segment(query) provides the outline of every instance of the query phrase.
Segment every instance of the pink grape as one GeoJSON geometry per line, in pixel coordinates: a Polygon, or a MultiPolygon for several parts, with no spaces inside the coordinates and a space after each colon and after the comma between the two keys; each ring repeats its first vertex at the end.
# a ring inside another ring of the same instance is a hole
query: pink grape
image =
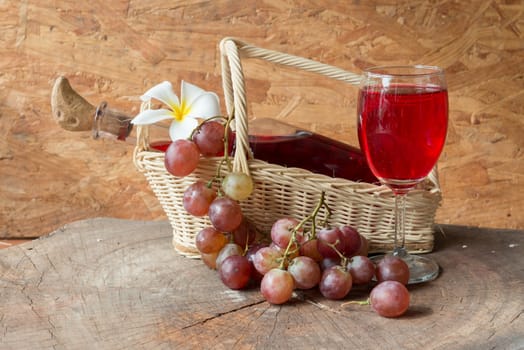
{"type": "Polygon", "coordinates": [[[200,155],[198,148],[195,143],[186,139],[179,139],[171,143],[166,150],[165,155],[164,162],[166,170],[171,174],[178,177],[183,177],[193,172],[196,168],[198,164],[200,155]]]}
{"type": "Polygon", "coordinates": [[[365,256],[357,256],[352,257],[347,267],[352,277],[353,284],[357,285],[361,285],[370,283],[375,274],[375,266],[373,262],[369,258],[365,256]]]}
{"type": "Polygon", "coordinates": [[[207,157],[218,156],[223,154],[224,150],[224,142],[225,128],[223,124],[217,121],[206,121],[200,126],[198,131],[193,135],[193,140],[197,146],[203,156],[207,157]]]}
{"type": "Polygon", "coordinates": [[[344,268],[340,266],[334,266],[329,268],[323,272],[321,280],[319,284],[319,288],[322,295],[328,299],[337,300],[342,299],[348,294],[351,289],[352,285],[352,278],[350,273],[344,268]]]}
{"type": "Polygon", "coordinates": [[[212,227],[206,227],[197,233],[195,239],[195,243],[196,247],[200,252],[204,254],[208,254],[218,252],[225,246],[228,241],[227,237],[221,232],[212,227]]]}
{"type": "Polygon", "coordinates": [[[343,244],[343,247],[341,251],[342,254],[347,257],[350,257],[356,254],[360,250],[361,246],[361,239],[360,235],[357,230],[350,226],[345,226],[339,227],[340,231],[340,239],[343,244]]]}
{"type": "Polygon", "coordinates": [[[255,268],[260,274],[264,275],[272,269],[279,267],[281,262],[282,256],[282,252],[274,248],[270,247],[261,247],[255,254],[253,258],[253,264],[255,268]]]}
{"type": "Polygon", "coordinates": [[[400,258],[396,256],[392,255],[385,255],[383,259],[379,261],[376,267],[376,277],[378,282],[388,281],[397,281],[405,285],[407,285],[409,281],[410,274],[408,265],[400,258]]]}
{"type": "Polygon", "coordinates": [[[245,255],[252,267],[251,272],[251,280],[256,284],[260,283],[263,277],[263,275],[255,268],[254,263],[254,259],[255,255],[258,251],[259,250],[264,247],[268,246],[262,243],[255,243],[249,247],[245,255]]]}
{"type": "Polygon", "coordinates": [[[307,256],[311,258],[317,262],[321,262],[323,258],[323,257],[318,250],[318,244],[317,239],[311,239],[301,244],[300,249],[300,255],[307,256]]]}
{"type": "MultiPolygon", "coordinates": [[[[281,248],[286,248],[291,240],[293,229],[298,225],[299,221],[293,218],[281,218],[276,221],[272,226],[271,231],[271,238],[274,243],[281,248]]],[[[302,232],[302,228],[296,232],[296,237],[298,244],[304,240],[302,232]]]]}
{"type": "Polygon", "coordinates": [[[380,315],[386,317],[398,317],[404,314],[409,307],[410,299],[409,291],[407,289],[402,283],[395,281],[383,281],[373,288],[370,294],[370,301],[372,309],[376,311],[380,315]]]}
{"type": "Polygon", "coordinates": [[[293,278],[289,272],[278,268],[274,268],[267,272],[262,279],[260,289],[262,294],[267,301],[272,304],[282,304],[286,302],[291,299],[294,288],[294,282],[293,278]]]}
{"type": "Polygon", "coordinates": [[[241,247],[236,244],[232,243],[227,243],[220,251],[216,259],[216,268],[219,269],[223,261],[228,257],[234,255],[242,255],[243,251],[242,247],[241,247]]]}
{"type": "Polygon", "coordinates": [[[216,192],[212,188],[208,187],[205,183],[201,181],[197,181],[188,187],[184,193],[183,200],[183,205],[187,212],[196,217],[207,215],[209,207],[212,202],[216,197],[216,192]]]}
{"type": "Polygon", "coordinates": [[[232,237],[234,242],[239,245],[243,247],[248,246],[255,242],[256,236],[256,228],[254,224],[247,218],[243,217],[241,224],[234,230],[232,232],[232,237]]]}
{"type": "Polygon", "coordinates": [[[309,289],[315,287],[320,282],[321,276],[321,271],[319,266],[317,262],[311,258],[306,256],[298,256],[292,260],[287,269],[294,279],[296,288],[301,289],[309,289]]]}
{"type": "Polygon", "coordinates": [[[219,270],[219,274],[220,278],[225,285],[230,288],[235,290],[242,289],[246,287],[250,279],[251,273],[251,264],[245,256],[237,255],[231,255],[226,258],[221,262],[219,270]]]}
{"type": "Polygon", "coordinates": [[[360,234],[361,242],[361,246],[359,250],[355,255],[366,256],[368,256],[369,250],[369,242],[365,236],[361,235],[360,234]]]}
{"type": "Polygon", "coordinates": [[[211,222],[214,227],[218,230],[224,232],[230,232],[238,228],[242,221],[243,216],[241,208],[239,204],[235,201],[227,197],[221,197],[215,199],[211,204],[209,208],[208,215],[211,222]]]}
{"type": "Polygon", "coordinates": [[[209,267],[211,269],[216,269],[216,262],[219,252],[214,252],[212,253],[207,254],[203,253],[201,254],[201,258],[205,265],[209,267]]]}
{"type": "Polygon", "coordinates": [[[319,265],[320,265],[322,271],[324,271],[334,266],[340,265],[341,261],[341,259],[339,258],[325,258],[323,259],[322,259],[319,265]]]}

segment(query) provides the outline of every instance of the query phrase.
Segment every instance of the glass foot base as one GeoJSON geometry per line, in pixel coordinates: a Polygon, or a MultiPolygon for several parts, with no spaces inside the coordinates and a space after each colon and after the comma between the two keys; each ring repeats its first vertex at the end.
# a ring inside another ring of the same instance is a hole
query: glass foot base
{"type": "MultiPolygon", "coordinates": [[[[431,281],[437,278],[439,274],[439,267],[437,263],[433,260],[429,258],[417,255],[407,254],[403,256],[399,256],[407,263],[410,271],[410,276],[408,284],[414,284],[431,281]]],[[[385,255],[380,255],[371,257],[369,258],[376,263],[382,259],[385,255]]]]}

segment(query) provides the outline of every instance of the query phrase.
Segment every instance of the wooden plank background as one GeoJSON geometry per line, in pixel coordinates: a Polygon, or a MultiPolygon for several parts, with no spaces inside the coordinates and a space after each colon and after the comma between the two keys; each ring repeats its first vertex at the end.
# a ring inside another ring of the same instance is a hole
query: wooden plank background
{"type": "MultiPolygon", "coordinates": [[[[105,99],[113,107],[136,115],[139,105],[138,98],[146,89],[163,80],[171,80],[177,87],[181,78],[221,94],[221,78],[217,44],[224,36],[234,36],[256,45],[307,57],[357,72],[371,64],[418,63],[441,65],[447,70],[450,96],[450,124],[447,143],[439,164],[444,201],[437,215],[438,223],[524,229],[524,161],[524,13],[523,1],[517,0],[429,1],[246,0],[242,1],[158,0],[71,1],[57,0],[0,0],[0,237],[33,237],[47,233],[68,222],[84,218],[105,216],[147,220],[164,218],[163,212],[144,179],[134,168],[132,161],[133,147],[124,143],[92,140],[89,135],[64,131],[52,120],[49,100],[52,85],[58,74],[67,76],[75,89],[95,105],[105,99]]],[[[252,116],[272,116],[356,145],[356,90],[339,82],[251,60],[245,64],[250,112],[252,116]]]]}

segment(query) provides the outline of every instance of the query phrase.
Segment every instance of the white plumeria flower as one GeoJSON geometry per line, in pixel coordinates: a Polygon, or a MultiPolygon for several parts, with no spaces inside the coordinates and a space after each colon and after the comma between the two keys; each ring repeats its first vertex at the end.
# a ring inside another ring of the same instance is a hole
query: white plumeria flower
{"type": "Polygon", "coordinates": [[[165,81],[148,90],[140,99],[145,102],[154,99],[162,102],[170,109],[158,109],[154,110],[148,109],[141,112],[132,120],[132,124],[139,125],[153,124],[162,120],[173,118],[169,131],[170,138],[173,140],[188,138],[193,130],[197,127],[199,122],[197,118],[207,119],[211,117],[218,116],[220,112],[219,99],[217,93],[209,92],[189,83],[181,81],[181,92],[180,101],[177,95],[173,92],[172,83],[165,81]]]}

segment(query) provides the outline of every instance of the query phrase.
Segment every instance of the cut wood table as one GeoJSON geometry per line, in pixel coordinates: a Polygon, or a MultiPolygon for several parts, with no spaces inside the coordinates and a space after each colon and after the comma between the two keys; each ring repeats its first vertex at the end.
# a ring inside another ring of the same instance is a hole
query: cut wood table
{"type": "MultiPolygon", "coordinates": [[[[484,229],[455,226],[438,226],[436,251],[431,254],[442,267],[440,278],[432,282],[411,287],[411,306],[403,317],[396,319],[381,318],[367,306],[325,300],[315,291],[300,293],[284,306],[273,306],[265,302],[258,290],[232,291],[222,285],[215,271],[209,270],[201,261],[184,258],[173,251],[171,243],[171,228],[167,222],[142,222],[111,219],[92,219],[68,225],[45,237],[0,251],[0,349],[176,349],[289,349],[293,348],[344,349],[524,349],[524,231],[484,229]]],[[[344,301],[366,299],[369,289],[354,289],[344,301]]]]}

